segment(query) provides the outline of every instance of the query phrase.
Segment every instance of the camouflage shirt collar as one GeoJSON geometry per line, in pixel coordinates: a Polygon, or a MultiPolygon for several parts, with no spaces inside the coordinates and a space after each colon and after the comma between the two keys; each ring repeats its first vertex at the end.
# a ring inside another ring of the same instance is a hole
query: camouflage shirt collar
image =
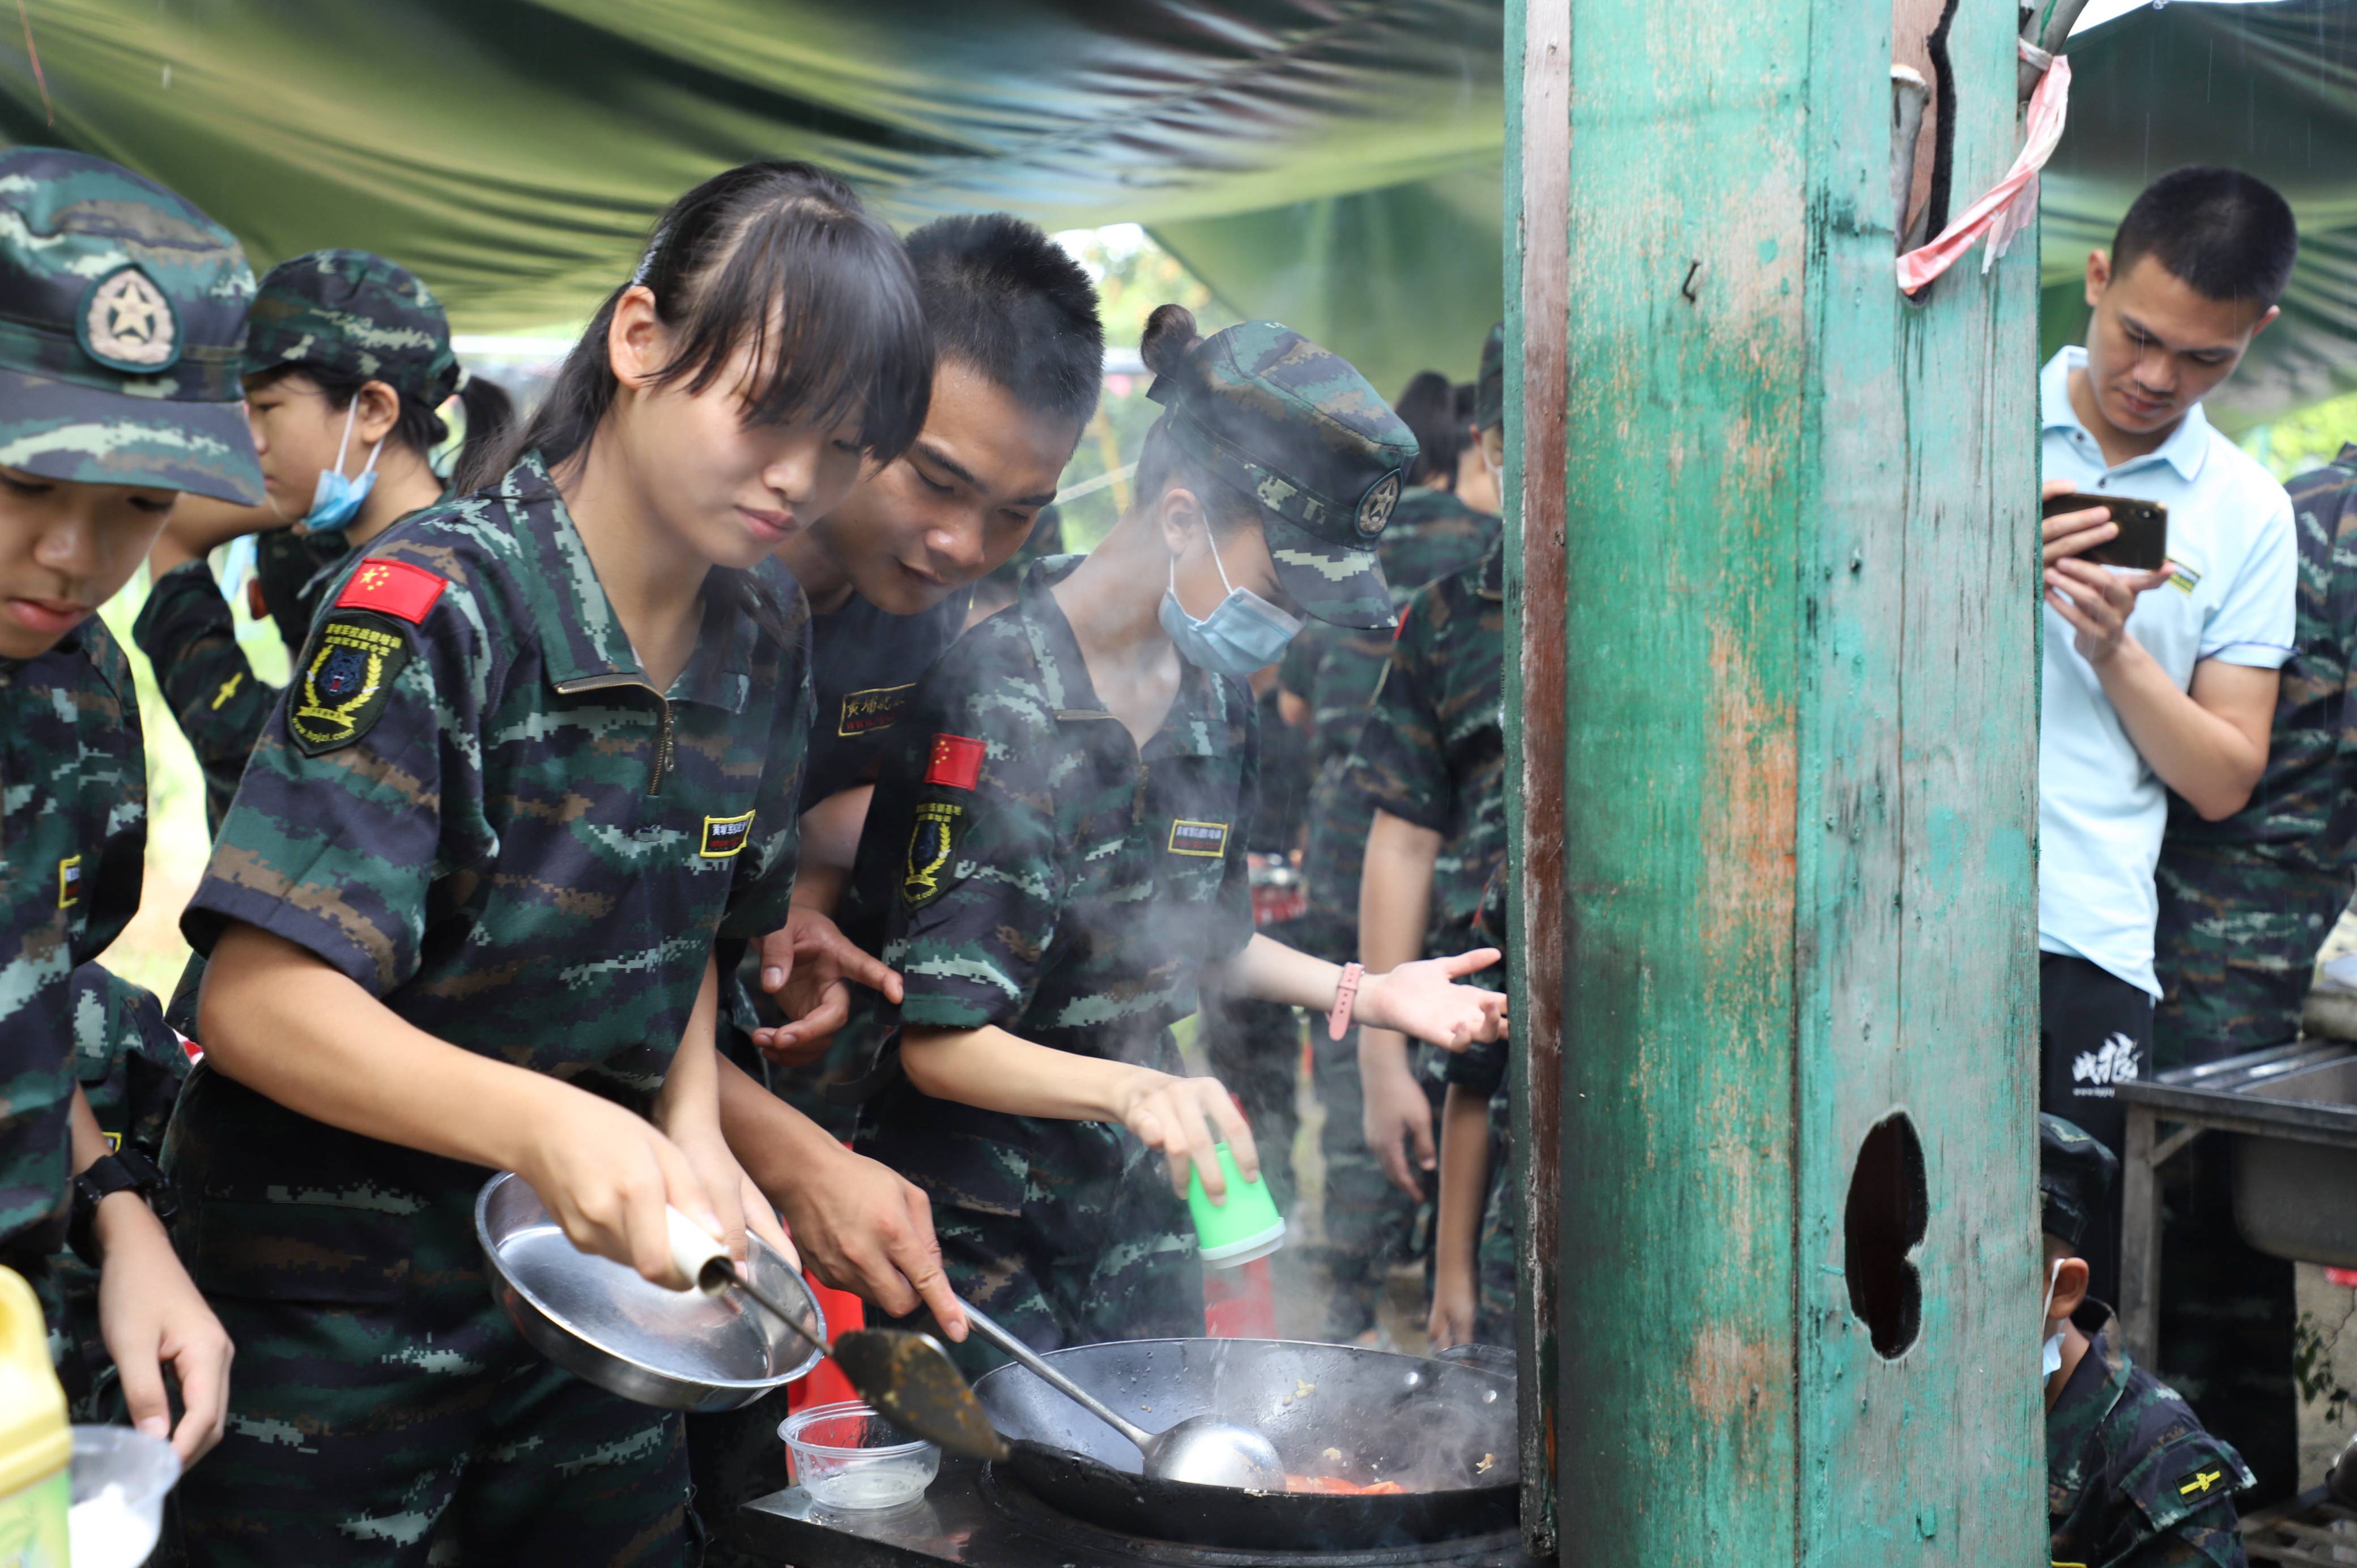
{"type": "MultiPolygon", "coordinates": [[[[1028,568],[1017,601],[1048,704],[1060,714],[1106,712],[1092,685],[1071,624],[1050,589],[1086,558],[1082,553],[1043,557],[1028,568]]],[[[1141,755],[1214,756],[1220,753],[1231,719],[1225,680],[1182,660],[1178,689],[1158,730],[1141,750],[1141,755]]]]}
{"type": "MultiPolygon", "coordinates": [[[[570,685],[601,677],[634,676],[648,684],[638,657],[601,584],[569,510],[537,451],[527,453],[498,484],[529,564],[528,580],[522,585],[534,614],[546,676],[551,684],[570,685]]],[[[702,597],[703,622],[693,654],[665,696],[741,713],[748,699],[754,642],[759,631],[747,574],[714,570],[702,597]]]]}
{"type": "Polygon", "coordinates": [[[2127,1389],[2134,1365],[2111,1337],[2113,1310],[2104,1304],[2089,1297],[2070,1319],[2090,1339],[2089,1348],[2069,1378],[2047,1422],[2050,1474],[2059,1475],[2074,1465],[2086,1434],[2102,1428],[2127,1389]]]}

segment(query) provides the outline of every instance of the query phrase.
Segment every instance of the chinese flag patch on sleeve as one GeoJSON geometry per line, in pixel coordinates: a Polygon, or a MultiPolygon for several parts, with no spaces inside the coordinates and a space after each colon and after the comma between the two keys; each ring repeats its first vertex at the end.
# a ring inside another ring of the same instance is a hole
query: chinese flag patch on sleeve
{"type": "Polygon", "coordinates": [[[381,612],[421,625],[448,584],[447,578],[405,562],[372,559],[363,563],[334,602],[336,607],[362,609],[381,612]]]}
{"type": "Polygon", "coordinates": [[[985,752],[985,743],[979,739],[947,734],[938,734],[933,740],[929,766],[923,777],[923,783],[969,789],[975,788],[985,752]]]}

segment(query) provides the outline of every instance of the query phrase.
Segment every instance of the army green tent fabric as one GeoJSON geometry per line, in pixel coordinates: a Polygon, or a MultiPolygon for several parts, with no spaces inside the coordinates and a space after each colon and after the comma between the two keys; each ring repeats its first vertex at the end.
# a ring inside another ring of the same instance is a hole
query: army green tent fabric
{"type": "MultiPolygon", "coordinates": [[[[434,283],[463,331],[510,332],[579,320],[623,274],[662,201],[715,169],[754,156],[810,156],[847,172],[896,223],[968,209],[1011,208],[1053,227],[1143,221],[1239,314],[1282,317],[1351,357],[1388,387],[1426,364],[1469,377],[1480,332],[1498,313],[1502,0],[24,0],[48,102],[15,26],[0,27],[0,140],[62,142],[117,157],[184,190],[245,239],[261,263],[319,245],[356,245],[392,253],[434,283]]],[[[2181,3],[2107,21],[2075,38],[2072,122],[2048,183],[2048,282],[2072,267],[2146,176],[2190,158],[2243,162],[2286,185],[2311,237],[2293,300],[2222,412],[2253,418],[2357,383],[2357,45],[2345,0],[2227,5],[2181,3]]]]}
{"type": "MultiPolygon", "coordinates": [[[[54,124],[7,4],[0,14],[0,140],[71,145],[117,158],[180,188],[242,237],[260,263],[326,244],[375,248],[415,268],[447,299],[460,330],[506,332],[582,318],[627,271],[660,204],[707,174],[754,156],[807,156],[845,172],[898,224],[958,209],[1009,208],[1055,228],[1258,212],[1488,167],[1473,208],[1494,209],[1501,115],[1498,0],[26,0],[54,124]]],[[[1220,284],[1233,307],[1261,315],[1265,252],[1220,284]]],[[[1488,255],[1484,299],[1467,304],[1466,323],[1495,315],[1496,260],[1488,255]]],[[[1478,324],[1436,338],[1478,344],[1478,324]]],[[[1495,252],[1494,214],[1474,247],[1495,252]]],[[[1286,241],[1284,221],[1255,231],[1286,241]]]]}
{"type": "Polygon", "coordinates": [[[2084,326],[2083,270],[2089,249],[2108,244],[2121,213],[2147,179],[2184,164],[2225,162],[2266,178],[2290,199],[2301,225],[2301,255],[2277,323],[2259,337],[2242,368],[2210,404],[2222,424],[2233,430],[2357,388],[2357,6],[2345,0],[2280,0],[2253,5],[2174,4],[2158,12],[2147,7],[2077,34],[2068,49],[2074,71],[2069,127],[2042,185],[2041,275],[2046,287],[2042,315],[2048,346],[2077,340],[2084,326]]]}

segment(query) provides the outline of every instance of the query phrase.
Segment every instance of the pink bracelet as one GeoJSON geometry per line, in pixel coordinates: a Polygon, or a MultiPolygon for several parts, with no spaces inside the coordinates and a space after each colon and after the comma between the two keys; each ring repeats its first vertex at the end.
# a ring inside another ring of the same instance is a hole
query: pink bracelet
{"type": "Polygon", "coordinates": [[[1364,971],[1361,963],[1353,961],[1344,965],[1338,985],[1336,997],[1328,1019],[1329,1039],[1339,1041],[1350,1027],[1354,1002],[1364,971]]]}

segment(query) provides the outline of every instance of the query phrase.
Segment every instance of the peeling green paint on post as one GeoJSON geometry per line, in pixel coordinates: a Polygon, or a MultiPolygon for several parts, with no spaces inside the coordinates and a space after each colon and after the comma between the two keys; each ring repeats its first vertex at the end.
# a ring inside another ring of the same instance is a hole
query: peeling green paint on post
{"type": "MultiPolygon", "coordinates": [[[[1564,1560],[1587,1563],[1993,1564],[2041,1562],[2042,1446],[2033,1371],[2036,639],[2035,253],[2028,237],[1986,278],[1975,256],[1912,306],[1895,292],[1889,172],[1890,0],[1569,0],[1565,621],[1530,598],[1521,637],[1567,650],[1563,729],[1532,710],[1509,724],[1517,767],[1534,746],[1562,745],[1565,881],[1557,1505],[1564,1560]],[[1878,1353],[1851,1303],[1843,1214],[1868,1129],[1898,1111],[1911,1120],[1927,1171],[1919,1331],[1894,1360],[1878,1353]]],[[[1954,16],[1956,207],[2001,174],[2018,145],[2010,5],[1963,0],[1954,16]]],[[[1544,138],[1511,65],[1507,85],[1524,156],[1544,138]]],[[[1534,446],[1525,409],[1509,422],[1518,452],[1534,446]]],[[[1508,226],[1527,253],[1544,215],[1508,226]]],[[[1524,353],[1546,324],[1518,322],[1524,353]]]]}

